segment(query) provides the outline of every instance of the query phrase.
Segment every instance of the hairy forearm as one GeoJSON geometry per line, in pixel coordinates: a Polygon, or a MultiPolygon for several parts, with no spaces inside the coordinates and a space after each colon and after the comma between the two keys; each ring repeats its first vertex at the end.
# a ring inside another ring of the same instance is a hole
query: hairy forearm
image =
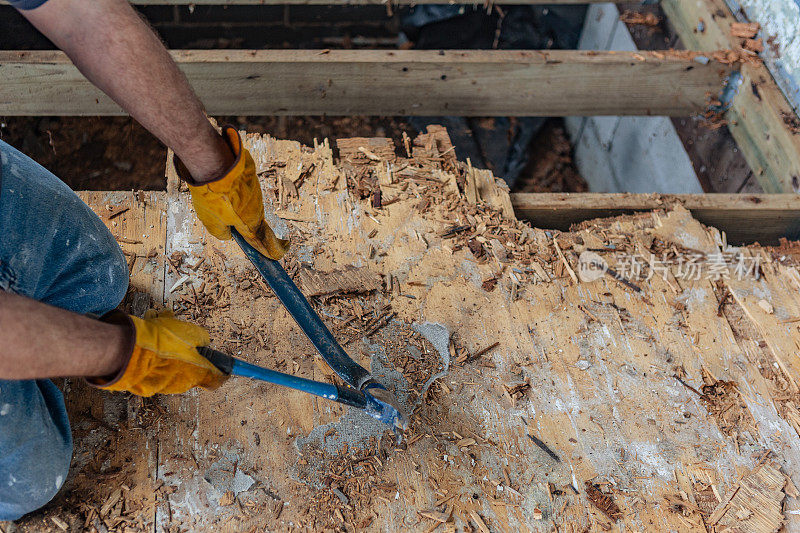
{"type": "Polygon", "coordinates": [[[133,333],[123,326],[108,324],[24,297],[0,291],[0,378],[9,380],[75,376],[105,376],[113,374],[121,368],[127,356],[130,338],[133,333]]]}
{"type": "Polygon", "coordinates": [[[206,118],[201,104],[182,73],[160,41],[125,0],[49,0],[43,6],[23,13],[35,26],[65,52],[83,74],[179,156],[196,181],[206,181],[221,174],[232,162],[233,157],[229,149],[206,118]]]}

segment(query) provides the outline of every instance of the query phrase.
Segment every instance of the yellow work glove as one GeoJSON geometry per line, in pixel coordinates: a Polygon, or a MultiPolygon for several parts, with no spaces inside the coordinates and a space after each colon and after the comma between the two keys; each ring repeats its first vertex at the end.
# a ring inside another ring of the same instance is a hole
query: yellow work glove
{"type": "Polygon", "coordinates": [[[197,347],[208,345],[210,340],[207,331],[199,326],[172,318],[172,312],[152,313],[150,318],[141,319],[115,310],[101,319],[116,324],[130,324],[135,332],[129,359],[116,376],[109,378],[88,378],[89,383],[105,390],[126,391],[142,396],[151,396],[155,394],[173,394],[182,393],[197,385],[212,390],[221,385],[228,377],[197,352],[197,347]]]}
{"type": "Polygon", "coordinates": [[[255,248],[265,256],[275,260],[281,259],[289,247],[289,241],[278,239],[265,220],[261,189],[255,170],[255,165],[251,155],[243,146],[237,131],[231,125],[222,128],[222,135],[236,157],[234,165],[220,178],[200,184],[193,180],[181,162],[175,158],[178,175],[188,183],[194,207],[198,217],[212,235],[222,240],[232,239],[230,228],[232,225],[255,248]]]}

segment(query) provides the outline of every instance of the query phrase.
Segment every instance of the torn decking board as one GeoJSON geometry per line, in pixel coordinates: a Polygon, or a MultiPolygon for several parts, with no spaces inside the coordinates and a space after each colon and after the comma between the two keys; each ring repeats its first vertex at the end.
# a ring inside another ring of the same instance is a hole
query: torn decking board
{"type": "MultiPolygon", "coordinates": [[[[298,143],[254,135],[246,137],[261,176],[268,210],[289,214],[283,221],[271,218],[279,233],[292,236],[293,248],[284,263],[291,275],[306,267],[321,273],[364,267],[383,276],[383,287],[367,295],[319,297],[314,304],[349,352],[398,389],[402,402],[421,402],[400,450],[363,420],[335,405],[293,391],[234,379],[215,392],[201,391],[156,400],[160,415],[156,423],[158,504],[155,520],[158,531],[174,526],[196,530],[305,529],[408,530],[447,530],[450,525],[502,531],[600,529],[710,531],[709,517],[726,497],[737,504],[736,485],[768,460],[800,484],[800,438],[791,421],[796,350],[787,345],[798,335],[797,271],[756,247],[750,253],[764,255],[762,279],[719,283],[656,276],[640,284],[642,295],[607,276],[592,282],[571,282],[578,252],[587,248],[646,253],[653,247],[714,250],[720,235],[695,223],[685,211],[648,213],[595,221],[565,233],[532,230],[501,215],[503,189],[480,195],[495,204],[471,205],[465,199],[470,170],[434,151],[418,161],[335,162],[327,143],[305,150],[298,143]],[[774,312],[764,318],[751,308],[751,294],[769,302],[774,312]],[[374,207],[369,188],[380,187],[386,207],[374,207]],[[417,396],[438,372],[445,372],[422,400],[417,396]],[[703,386],[732,381],[717,397],[703,386]],[[440,346],[442,326],[451,334],[451,346],[440,346]],[[721,286],[734,293],[721,305],[721,286]],[[287,193],[287,179],[296,185],[297,196],[287,193]],[[741,426],[728,424],[735,413],[741,426]]],[[[258,364],[317,379],[329,379],[331,373],[235,246],[209,238],[194,217],[186,192],[174,191],[166,197],[167,256],[172,261],[165,284],[157,284],[177,314],[208,326],[214,346],[258,364]]],[[[770,509],[782,509],[784,491],[771,477],[770,509]]],[[[119,481],[137,487],[151,482],[141,470],[119,481]]],[[[800,527],[796,514],[782,514],[790,527],[800,527]]],[[[622,270],[612,253],[600,252],[618,270],[622,270]]],[[[798,510],[799,500],[786,498],[786,509],[798,510]]]]}
{"type": "MultiPolygon", "coordinates": [[[[234,440],[239,464],[263,483],[284,507],[274,522],[223,508],[214,511],[248,526],[286,527],[291,523],[315,529],[345,522],[358,529],[427,529],[435,523],[424,515],[438,510],[480,528],[479,520],[496,530],[547,529],[551,519],[562,526],[611,522],[584,495],[583,480],[598,482],[617,504],[629,528],[686,530],[694,523],[700,531],[701,516],[674,514],[665,497],[680,492],[674,482],[677,470],[713,469],[721,497],[754,461],[749,454],[765,445],[779,452],[778,462],[789,472],[797,472],[800,442],[792,427],[773,410],[758,409],[753,435],[724,436],[697,397],[672,377],[678,367],[686,371],[686,380],[698,384],[704,367],[717,379],[739,381],[747,405],[770,405],[771,384],[748,362],[725,317],[717,316],[718,303],[711,282],[692,283],[676,293],[666,281],[654,280],[647,288],[649,303],[612,279],[572,286],[543,232],[526,233],[529,245],[554,282],[531,285],[530,267],[521,265],[523,282],[512,302],[509,272],[500,273],[500,260],[520,253],[505,242],[493,243],[489,221],[476,212],[474,221],[425,199],[435,195],[451,208],[454,182],[441,185],[441,193],[430,192],[430,175],[447,181],[447,174],[402,174],[400,161],[383,172],[386,161],[372,161],[384,199],[401,198],[382,209],[372,208],[372,197],[359,200],[344,185],[364,171],[334,164],[327,144],[305,153],[297,143],[252,136],[248,140],[268,192],[284,187],[282,174],[315,166],[294,197],[279,191],[266,197],[283,199],[278,212],[303,214],[299,222],[288,216],[279,229],[291,232],[301,262],[325,273],[350,265],[375,269],[390,280],[375,307],[389,304],[402,322],[438,321],[456,336],[458,347],[473,353],[497,340],[501,346],[465,366],[452,366],[434,400],[417,415],[406,452],[394,451],[354,474],[365,477],[353,485],[346,475],[328,479],[313,499],[319,506],[306,509],[290,479],[303,480],[306,471],[291,460],[313,462],[314,455],[299,458],[294,438],[337,418],[339,407],[275,389],[232,382],[218,393],[175,399],[177,412],[193,416],[195,422],[176,434],[171,450],[178,455],[193,435],[198,461],[207,469],[209,453],[229,453],[234,440]],[[486,235],[483,261],[460,239],[443,239],[440,235],[460,224],[471,226],[467,233],[486,235]],[[503,388],[527,380],[532,388],[512,407],[503,388]],[[240,419],[223,431],[217,430],[221,405],[233,403],[230,413],[240,419]],[[525,435],[528,431],[547,444],[562,460],[557,464],[525,435]],[[284,413],[271,410],[273,398],[288,399],[284,413]],[[500,277],[494,290],[486,292],[485,280],[500,277]],[[251,432],[260,429],[261,446],[255,448],[251,432]],[[562,494],[549,498],[549,482],[562,494]]],[[[329,376],[275,300],[261,296],[247,320],[266,338],[255,360],[319,378],[329,376]]],[[[231,245],[212,243],[223,254],[234,279],[252,270],[231,245]]],[[[635,217],[610,226],[609,232],[635,235],[653,224],[650,218],[635,217]]],[[[347,344],[351,352],[362,358],[372,345],[392,342],[380,331],[371,342],[347,344]]],[[[326,315],[340,340],[350,339],[349,332],[336,330],[342,305],[334,302],[326,315]]],[[[177,501],[189,496],[177,483],[197,470],[190,467],[164,481],[178,486],[177,501]]],[[[194,516],[184,513],[180,520],[201,526],[218,515],[194,516]]],[[[208,255],[208,248],[197,244],[184,251],[208,255]]],[[[594,228],[576,235],[603,235],[606,230],[594,228]]],[[[187,205],[179,196],[172,205],[176,212],[187,205]]],[[[569,235],[561,242],[572,262],[569,235]]],[[[231,304],[244,294],[232,288],[231,304]]],[[[196,224],[192,230],[201,240],[203,232],[196,224]]],[[[258,499],[241,493],[244,502],[258,499]]],[[[211,317],[226,315],[211,309],[211,317]]]]}

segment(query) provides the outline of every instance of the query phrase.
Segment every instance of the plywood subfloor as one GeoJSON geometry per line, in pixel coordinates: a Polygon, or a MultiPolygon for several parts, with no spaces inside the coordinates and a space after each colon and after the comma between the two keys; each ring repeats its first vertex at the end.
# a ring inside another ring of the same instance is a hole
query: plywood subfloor
{"type": "MultiPolygon", "coordinates": [[[[641,294],[607,276],[587,283],[574,278],[579,252],[593,248],[614,266],[613,251],[716,254],[725,237],[700,225],[682,208],[591,222],[566,233],[532,229],[513,219],[507,192],[491,175],[455,161],[445,131],[435,130],[406,145],[413,159],[365,150],[337,163],[327,142],[311,148],[255,135],[248,137],[276,229],[295,243],[285,263],[291,275],[351,271],[384,281],[378,290],[315,297],[314,304],[347,350],[390,386],[415,413],[402,444],[365,417],[299,393],[235,378],[218,390],[144,400],[75,388],[70,395],[84,461],[77,461],[70,491],[51,508],[28,520],[27,526],[57,527],[51,517],[82,524],[148,530],[545,531],[715,531],[734,525],[747,532],[800,529],[795,485],[800,484],[800,357],[800,276],[795,266],[756,246],[740,253],[760,257],[760,279],[685,280],[672,273],[639,282],[641,294]]],[[[134,195],[86,195],[98,212],[119,204],[130,209],[108,222],[117,235],[136,242],[122,246],[139,257],[131,268],[134,288],[210,329],[213,346],[256,363],[316,379],[332,379],[328,369],[239,251],[206,235],[195,218],[186,194],[173,181],[169,194],[151,194],[145,207],[134,195]]],[[[141,305],[142,297],[131,296],[126,305],[141,305]]]]}

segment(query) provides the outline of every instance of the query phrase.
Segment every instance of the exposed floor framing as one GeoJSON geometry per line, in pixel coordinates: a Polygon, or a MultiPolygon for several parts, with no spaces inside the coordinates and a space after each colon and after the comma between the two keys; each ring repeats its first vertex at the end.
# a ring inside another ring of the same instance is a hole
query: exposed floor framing
{"type": "MultiPolygon", "coordinates": [[[[800,132],[792,125],[797,116],[764,64],[760,62],[745,62],[739,67],[742,78],[726,116],[728,126],[760,184],[767,193],[800,192],[800,132]]],[[[664,0],[661,4],[671,23],[687,48],[692,50],[727,49],[739,49],[741,40],[731,36],[731,24],[737,22],[723,0],[664,0]]]]}
{"type": "MultiPolygon", "coordinates": [[[[688,116],[708,111],[730,79],[723,106],[731,105],[722,115],[759,183],[767,193],[800,192],[800,134],[798,118],[757,54],[742,48],[743,38],[730,35],[734,18],[723,0],[665,0],[661,5],[686,46],[696,53],[680,52],[533,51],[313,50],[190,50],[173,52],[211,114],[249,115],[348,115],[557,116],[649,115],[688,116]]],[[[61,53],[38,51],[0,51],[0,115],[88,115],[121,114],[121,110],[87,82],[61,53]]],[[[200,5],[275,4],[273,0],[201,0],[200,5]]],[[[140,0],[140,4],[184,6],[198,3],[179,0],[140,0]]],[[[371,1],[301,0],[297,3],[374,3],[371,1]]],[[[522,4],[537,4],[538,0],[515,0],[522,4]]],[[[553,2],[567,5],[574,0],[553,2]]]]}

